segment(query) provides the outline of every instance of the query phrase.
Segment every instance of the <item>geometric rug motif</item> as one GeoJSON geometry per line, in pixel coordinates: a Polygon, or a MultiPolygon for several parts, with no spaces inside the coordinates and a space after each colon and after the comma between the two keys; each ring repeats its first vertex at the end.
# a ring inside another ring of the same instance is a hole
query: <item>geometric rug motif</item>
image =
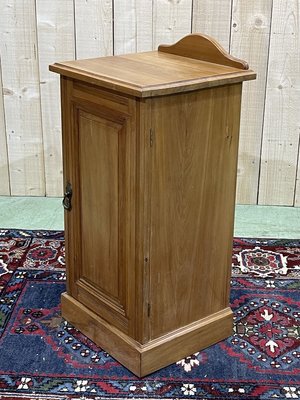
{"type": "Polygon", "coordinates": [[[234,328],[232,336],[206,349],[195,353],[140,380],[61,317],[60,308],[60,296],[65,290],[64,236],[62,232],[52,231],[4,230],[0,231],[0,398],[8,400],[19,399],[106,399],[110,398],[181,399],[300,399],[300,244],[299,240],[234,239],[233,248],[231,294],[231,306],[234,312],[234,328]]]}

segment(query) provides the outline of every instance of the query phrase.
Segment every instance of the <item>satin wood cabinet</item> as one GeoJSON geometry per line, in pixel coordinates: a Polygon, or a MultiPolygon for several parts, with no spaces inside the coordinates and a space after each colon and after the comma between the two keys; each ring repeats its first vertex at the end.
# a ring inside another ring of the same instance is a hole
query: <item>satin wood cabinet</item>
{"type": "Polygon", "coordinates": [[[232,312],[229,306],[229,293],[238,143],[242,81],[254,79],[255,75],[244,62],[229,55],[212,39],[204,35],[196,34],[185,37],[173,45],[160,45],[157,51],[59,63],[50,66],[51,71],[61,73],[61,88],[65,195],[64,199],[66,240],[67,291],[62,297],[62,315],[86,335],[138,376],[143,376],[223,339],[232,333],[232,312]]]}

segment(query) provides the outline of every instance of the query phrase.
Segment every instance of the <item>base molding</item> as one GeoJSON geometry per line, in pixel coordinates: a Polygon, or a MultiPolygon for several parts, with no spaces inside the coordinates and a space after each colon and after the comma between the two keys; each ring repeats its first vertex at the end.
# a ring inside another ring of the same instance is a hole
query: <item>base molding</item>
{"type": "Polygon", "coordinates": [[[191,354],[218,342],[224,339],[232,334],[233,318],[232,312],[230,308],[226,308],[209,316],[178,329],[142,345],[107,322],[65,292],[62,296],[62,316],[78,329],[122,364],[136,375],[142,377],[146,375],[181,359],[191,354]]]}

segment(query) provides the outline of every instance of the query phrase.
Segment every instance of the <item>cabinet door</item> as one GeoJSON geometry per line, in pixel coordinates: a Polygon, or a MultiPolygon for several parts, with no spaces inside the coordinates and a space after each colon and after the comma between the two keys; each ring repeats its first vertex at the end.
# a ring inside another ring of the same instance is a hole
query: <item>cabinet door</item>
{"type": "Polygon", "coordinates": [[[129,321],[134,302],[134,269],[129,267],[134,265],[134,233],[135,197],[134,193],[135,165],[135,105],[133,100],[114,95],[108,92],[74,84],[70,81],[63,81],[63,126],[64,168],[65,186],[70,183],[72,187],[71,211],[65,211],[66,245],[68,284],[68,293],[97,314],[126,333],[130,332],[129,321]]]}

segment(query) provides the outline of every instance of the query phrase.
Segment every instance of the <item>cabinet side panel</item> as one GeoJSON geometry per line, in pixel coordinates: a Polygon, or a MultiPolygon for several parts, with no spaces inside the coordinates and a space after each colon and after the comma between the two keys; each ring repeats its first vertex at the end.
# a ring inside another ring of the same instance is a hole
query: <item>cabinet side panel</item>
{"type": "Polygon", "coordinates": [[[239,84],[161,98],[153,99],[152,110],[152,122],[155,133],[152,157],[151,253],[150,258],[151,338],[154,338],[228,307],[229,297],[229,281],[231,260],[238,138],[240,112],[241,84],[239,84]]]}

